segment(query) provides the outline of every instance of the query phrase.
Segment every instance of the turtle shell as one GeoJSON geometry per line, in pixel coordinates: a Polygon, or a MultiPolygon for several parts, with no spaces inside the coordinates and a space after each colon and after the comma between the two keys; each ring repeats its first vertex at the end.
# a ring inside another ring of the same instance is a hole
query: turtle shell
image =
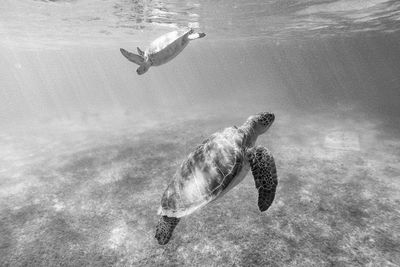
{"type": "Polygon", "coordinates": [[[147,55],[152,63],[152,65],[157,66],[165,63],[169,61],[178,55],[186,46],[189,42],[188,36],[192,33],[192,29],[186,29],[184,30],[180,30],[171,32],[163,35],[158,38],[152,42],[146,52],[147,55]]]}
{"type": "Polygon", "coordinates": [[[189,214],[221,196],[243,179],[248,170],[245,165],[249,165],[245,159],[245,149],[243,146],[245,134],[235,127],[231,127],[213,135],[196,148],[181,165],[177,172],[165,191],[162,198],[159,214],[171,217],[181,217],[189,214]]]}

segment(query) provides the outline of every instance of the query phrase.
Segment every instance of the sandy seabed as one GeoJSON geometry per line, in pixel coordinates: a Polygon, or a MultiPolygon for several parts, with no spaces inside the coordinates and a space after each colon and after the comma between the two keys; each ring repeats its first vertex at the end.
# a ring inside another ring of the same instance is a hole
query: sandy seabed
{"type": "Polygon", "coordinates": [[[290,116],[278,113],[276,121],[267,134],[260,137],[257,143],[271,149],[277,163],[279,183],[274,203],[267,212],[260,213],[257,206],[257,194],[251,174],[239,185],[218,202],[185,218],[179,223],[169,244],[160,247],[154,238],[154,231],[158,218],[156,214],[162,193],[179,164],[191,150],[207,136],[222,128],[243,122],[246,118],[231,116],[206,116],[158,121],[136,122],[125,118],[118,120],[103,120],[99,118],[84,122],[52,122],[40,125],[10,129],[0,133],[0,266],[154,266],[160,265],[203,266],[400,266],[400,132],[378,121],[368,120],[362,116],[344,119],[327,114],[303,115],[290,116]]]}

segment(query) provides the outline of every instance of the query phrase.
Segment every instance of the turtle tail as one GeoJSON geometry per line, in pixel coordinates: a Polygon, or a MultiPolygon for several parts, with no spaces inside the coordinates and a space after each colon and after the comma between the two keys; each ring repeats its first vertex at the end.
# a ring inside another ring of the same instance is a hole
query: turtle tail
{"type": "Polygon", "coordinates": [[[156,228],[156,232],[155,237],[160,245],[164,245],[168,243],[176,226],[180,220],[180,218],[173,217],[161,216],[161,217],[156,228]]]}

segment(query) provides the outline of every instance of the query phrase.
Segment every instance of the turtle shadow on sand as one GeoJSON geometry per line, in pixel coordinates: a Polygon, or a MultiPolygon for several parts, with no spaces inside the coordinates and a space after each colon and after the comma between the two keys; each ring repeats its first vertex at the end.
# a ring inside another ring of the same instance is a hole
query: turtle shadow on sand
{"type": "Polygon", "coordinates": [[[135,54],[124,49],[120,47],[120,51],[124,57],[125,57],[130,61],[138,65],[137,74],[141,75],[147,72],[151,66],[158,66],[164,64],[168,62],[174,58],[188,45],[191,40],[202,38],[207,34],[203,33],[194,33],[194,29],[185,29],[168,33],[161,36],[152,42],[148,48],[144,51],[137,47],[138,54],[135,54]]]}

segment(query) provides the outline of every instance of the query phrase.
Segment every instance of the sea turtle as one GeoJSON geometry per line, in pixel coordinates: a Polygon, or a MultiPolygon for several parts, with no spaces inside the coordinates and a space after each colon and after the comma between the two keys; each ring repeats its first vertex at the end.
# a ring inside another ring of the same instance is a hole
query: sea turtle
{"type": "Polygon", "coordinates": [[[244,179],[250,168],[255,180],[255,185],[258,190],[258,206],[261,212],[266,211],[273,202],[278,181],[274,158],[266,148],[255,145],[257,137],[266,132],[276,118],[273,113],[263,112],[256,115],[250,116],[244,124],[240,127],[233,126],[213,134],[195,149],[180,166],[163,194],[158,214],[161,216],[156,229],[155,237],[161,245],[168,243],[174,229],[182,217],[188,215],[221,197],[244,179]]]}
{"type": "Polygon", "coordinates": [[[150,44],[149,48],[144,51],[142,51],[138,46],[137,49],[139,55],[129,52],[122,48],[120,48],[122,55],[126,57],[130,61],[141,66],[136,70],[139,75],[143,74],[148,71],[151,66],[158,66],[168,62],[175,57],[188,45],[189,41],[204,37],[207,34],[203,33],[194,33],[193,29],[189,28],[175,31],[165,34],[161,36],[155,40],[150,44]]]}

